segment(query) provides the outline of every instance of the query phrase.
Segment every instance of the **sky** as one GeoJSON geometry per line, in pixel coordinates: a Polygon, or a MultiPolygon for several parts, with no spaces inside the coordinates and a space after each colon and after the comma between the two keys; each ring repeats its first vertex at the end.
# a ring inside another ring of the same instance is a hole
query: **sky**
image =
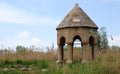
{"type": "Polygon", "coordinates": [[[53,43],[56,48],[57,46],[57,33],[56,28],[63,19],[70,11],[75,5],[77,2],[79,5],[87,14],[96,24],[99,28],[102,27],[106,27],[109,43],[109,45],[115,45],[120,46],[120,35],[119,31],[120,25],[120,0],[78,0],[36,0],[0,0],[0,48],[3,47],[9,47],[13,48],[17,46],[17,45],[28,46],[44,47],[48,46],[52,46],[53,43]],[[113,40],[111,40],[110,34],[113,38],[113,40]]]}

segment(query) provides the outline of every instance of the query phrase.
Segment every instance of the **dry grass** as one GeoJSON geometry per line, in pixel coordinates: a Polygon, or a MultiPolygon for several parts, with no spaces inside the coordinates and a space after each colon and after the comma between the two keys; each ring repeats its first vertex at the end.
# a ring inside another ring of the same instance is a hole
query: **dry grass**
{"type": "Polygon", "coordinates": [[[22,52],[20,53],[10,53],[2,55],[0,55],[0,60],[4,60],[2,61],[7,60],[13,60],[13,61],[18,59],[25,60],[56,60],[57,59],[56,54],[54,54],[50,52],[45,53],[43,52],[22,52]]]}
{"type": "MultiPolygon", "coordinates": [[[[23,52],[19,52],[13,53],[13,52],[8,50],[8,52],[4,52],[6,53],[0,55],[0,61],[3,60],[1,61],[8,60],[13,60],[13,61],[18,59],[29,60],[45,60],[56,61],[57,59],[57,52],[53,50],[51,50],[49,49],[46,53],[44,52],[30,51],[23,52]]],[[[96,57],[97,60],[106,63],[104,62],[112,63],[110,62],[114,63],[113,62],[117,64],[120,64],[119,61],[120,63],[120,51],[116,50],[118,51],[114,50],[109,50],[108,48],[108,50],[104,52],[102,51],[97,51],[96,54],[97,54],[96,57]]],[[[74,49],[73,56],[74,61],[75,60],[79,60],[82,59],[82,50],[76,49],[74,49]]],[[[67,51],[64,51],[64,58],[66,61],[67,57],[67,51]]],[[[89,55],[91,56],[90,53],[89,55]]]]}
{"type": "MultiPolygon", "coordinates": [[[[34,51],[20,52],[15,53],[9,52],[5,53],[1,55],[0,56],[0,62],[2,62],[6,60],[9,60],[14,61],[19,59],[24,60],[33,60],[31,61],[38,60],[42,60],[51,61],[49,66],[50,72],[56,74],[80,74],[78,73],[83,74],[89,74],[87,73],[92,74],[120,74],[120,50],[114,50],[108,49],[108,50],[104,52],[103,51],[99,51],[95,52],[97,53],[96,59],[95,61],[91,61],[87,64],[84,64],[86,65],[80,63],[82,58],[82,54],[81,50],[75,49],[74,50],[74,61],[78,61],[77,62],[69,65],[64,63],[65,64],[59,65],[55,63],[57,59],[57,55],[56,51],[50,50],[49,48],[48,52],[44,53],[45,52],[32,52],[34,51]]],[[[68,51],[64,51],[65,55],[65,60],[67,57],[66,52],[68,51]]]]}

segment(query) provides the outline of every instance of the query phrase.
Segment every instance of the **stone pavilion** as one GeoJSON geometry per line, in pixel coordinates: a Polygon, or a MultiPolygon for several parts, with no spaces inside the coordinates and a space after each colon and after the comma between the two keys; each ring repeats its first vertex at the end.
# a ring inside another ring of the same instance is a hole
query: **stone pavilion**
{"type": "Polygon", "coordinates": [[[84,11],[80,8],[78,4],[77,3],[74,7],[67,15],[63,20],[57,27],[56,29],[57,31],[57,37],[58,53],[58,58],[57,63],[62,63],[64,60],[64,46],[66,43],[67,47],[67,57],[66,62],[68,63],[72,63],[73,59],[73,54],[74,48],[73,50],[74,41],[77,39],[81,41],[82,53],[82,62],[84,62],[88,60],[89,59],[95,59],[95,52],[97,48],[97,36],[98,38],[97,31],[98,27],[97,26],[84,11]],[[90,56],[91,54],[91,58],[90,56]]]}

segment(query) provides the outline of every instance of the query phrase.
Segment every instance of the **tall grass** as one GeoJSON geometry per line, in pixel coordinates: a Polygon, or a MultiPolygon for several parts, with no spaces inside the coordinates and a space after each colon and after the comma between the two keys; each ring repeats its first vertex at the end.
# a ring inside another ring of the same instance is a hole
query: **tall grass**
{"type": "MultiPolygon", "coordinates": [[[[81,62],[82,58],[82,54],[81,50],[75,49],[74,50],[74,55],[73,53],[74,60],[72,64],[65,64],[67,63],[60,64],[56,64],[57,56],[57,55],[56,51],[49,49],[48,52],[45,53],[43,52],[30,51],[24,52],[8,52],[1,55],[0,56],[0,74],[31,74],[120,74],[120,51],[118,50],[114,50],[108,49],[108,50],[104,52],[100,51],[96,51],[97,55],[95,60],[94,61],[90,60],[89,61],[88,63],[82,64],[81,62]],[[7,68],[16,67],[14,66],[19,65],[27,67],[31,67],[31,70],[27,71],[27,72],[22,71],[18,68],[14,71],[4,71],[3,69],[7,67],[7,68]],[[47,71],[40,71],[43,69],[47,69],[47,71]]],[[[66,53],[67,51],[64,51],[65,57],[65,61],[67,56],[66,53]]]]}

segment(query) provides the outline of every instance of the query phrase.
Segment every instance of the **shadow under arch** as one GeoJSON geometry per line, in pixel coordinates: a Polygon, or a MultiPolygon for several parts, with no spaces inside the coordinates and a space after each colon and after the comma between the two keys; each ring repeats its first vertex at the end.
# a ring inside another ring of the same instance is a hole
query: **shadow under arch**
{"type": "Polygon", "coordinates": [[[74,56],[73,60],[74,58],[77,60],[81,60],[82,58],[82,41],[80,36],[78,35],[77,35],[73,37],[73,41],[72,45],[73,43],[72,47],[73,45],[73,50],[74,50],[73,54],[73,58],[74,56]],[[75,51],[74,49],[78,49],[76,50],[75,51]],[[80,55],[80,53],[81,53],[81,54],[80,55]]]}
{"type": "Polygon", "coordinates": [[[95,53],[94,44],[94,38],[95,37],[91,36],[89,38],[89,44],[91,48],[92,52],[91,50],[92,58],[94,61],[94,55],[95,57],[94,51],[95,53]]]}
{"type": "Polygon", "coordinates": [[[61,55],[62,59],[63,61],[64,59],[64,50],[65,40],[66,42],[65,37],[62,36],[60,39],[61,52],[62,57],[61,55]]]}
{"type": "MultiPolygon", "coordinates": [[[[82,38],[78,35],[76,35],[75,37],[74,35],[73,42],[73,46],[76,44],[76,45],[80,44],[82,43],[81,39],[82,38]],[[76,43],[74,42],[77,41],[79,43],[76,43]],[[80,42],[81,42],[81,43],[80,43],[80,42]]],[[[81,45],[81,46],[82,46],[83,45],[81,45]]]]}
{"type": "Polygon", "coordinates": [[[62,36],[60,39],[60,45],[63,46],[65,45],[65,37],[62,36]]]}

